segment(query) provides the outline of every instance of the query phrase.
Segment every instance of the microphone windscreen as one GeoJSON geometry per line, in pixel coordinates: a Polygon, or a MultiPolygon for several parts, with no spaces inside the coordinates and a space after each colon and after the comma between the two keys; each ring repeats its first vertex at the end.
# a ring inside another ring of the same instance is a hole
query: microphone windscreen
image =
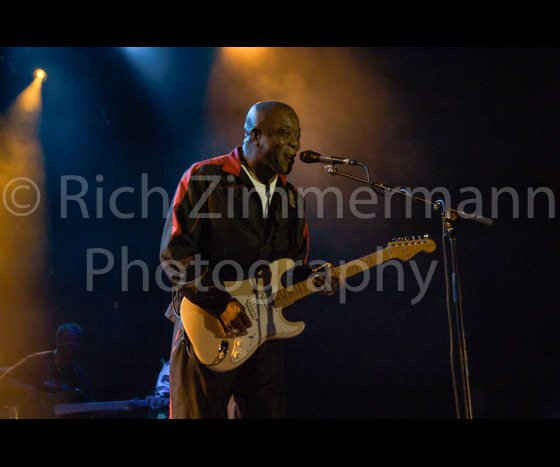
{"type": "Polygon", "coordinates": [[[300,152],[300,160],[305,163],[314,163],[319,162],[319,160],[320,154],[313,151],[307,150],[300,152]]]}

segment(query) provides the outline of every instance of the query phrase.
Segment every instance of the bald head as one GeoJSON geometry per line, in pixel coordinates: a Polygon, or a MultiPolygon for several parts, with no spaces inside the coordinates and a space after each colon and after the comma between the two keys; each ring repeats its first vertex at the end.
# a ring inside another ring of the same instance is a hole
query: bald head
{"type": "Polygon", "coordinates": [[[281,102],[271,101],[266,101],[264,102],[260,102],[252,106],[248,113],[244,127],[246,136],[251,134],[252,130],[258,127],[268,120],[269,120],[272,115],[278,112],[287,112],[296,115],[295,111],[289,106],[281,102]]]}
{"type": "Polygon", "coordinates": [[[265,181],[279,174],[286,175],[290,172],[300,145],[300,131],[299,120],[294,110],[286,104],[274,101],[256,103],[249,111],[245,123],[245,137],[243,147],[243,153],[251,168],[254,168],[261,181],[265,181]]]}

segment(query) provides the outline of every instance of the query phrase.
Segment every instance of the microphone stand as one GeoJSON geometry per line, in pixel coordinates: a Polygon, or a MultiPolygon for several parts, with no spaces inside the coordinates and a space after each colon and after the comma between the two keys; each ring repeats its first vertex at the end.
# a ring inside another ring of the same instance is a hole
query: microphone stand
{"type": "Polygon", "coordinates": [[[459,211],[446,207],[442,199],[434,202],[414,196],[404,189],[398,190],[371,181],[368,167],[364,164],[357,162],[353,165],[361,165],[366,171],[367,179],[360,178],[340,171],[332,164],[324,164],[327,173],[334,176],[338,175],[364,183],[371,187],[377,193],[381,195],[392,194],[398,194],[412,199],[419,202],[432,205],[434,210],[442,210],[443,232],[442,236],[446,278],[446,289],[447,307],[450,331],[451,353],[451,368],[454,387],[457,418],[473,419],[472,405],[468,365],[467,349],[463,318],[463,300],[459,273],[457,253],[457,232],[456,228],[459,217],[480,222],[491,227],[494,221],[476,214],[459,211]],[[455,357],[459,358],[462,385],[463,407],[459,403],[455,372],[455,357]],[[450,260],[452,268],[450,273],[445,238],[449,241],[451,256],[450,260]],[[458,356],[455,356],[454,343],[454,333],[458,341],[458,356]],[[455,302],[455,314],[453,317],[451,301],[455,302]],[[455,325],[454,331],[453,320],[455,325]]]}

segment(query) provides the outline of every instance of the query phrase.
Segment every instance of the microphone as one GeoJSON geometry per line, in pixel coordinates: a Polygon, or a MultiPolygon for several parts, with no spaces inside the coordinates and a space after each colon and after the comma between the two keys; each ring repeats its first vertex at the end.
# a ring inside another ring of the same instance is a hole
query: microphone
{"type": "Polygon", "coordinates": [[[300,160],[305,163],[321,163],[331,165],[337,164],[350,165],[361,165],[360,163],[354,160],[350,159],[345,159],[337,157],[325,156],[310,150],[300,152],[300,160]]]}

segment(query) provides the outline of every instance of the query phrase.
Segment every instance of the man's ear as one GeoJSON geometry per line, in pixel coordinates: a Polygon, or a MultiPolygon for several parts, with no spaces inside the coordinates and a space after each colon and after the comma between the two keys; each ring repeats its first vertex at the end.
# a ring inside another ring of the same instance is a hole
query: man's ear
{"type": "Polygon", "coordinates": [[[251,130],[251,142],[257,146],[259,146],[260,142],[260,138],[261,134],[260,130],[257,128],[255,128],[251,130]]]}

